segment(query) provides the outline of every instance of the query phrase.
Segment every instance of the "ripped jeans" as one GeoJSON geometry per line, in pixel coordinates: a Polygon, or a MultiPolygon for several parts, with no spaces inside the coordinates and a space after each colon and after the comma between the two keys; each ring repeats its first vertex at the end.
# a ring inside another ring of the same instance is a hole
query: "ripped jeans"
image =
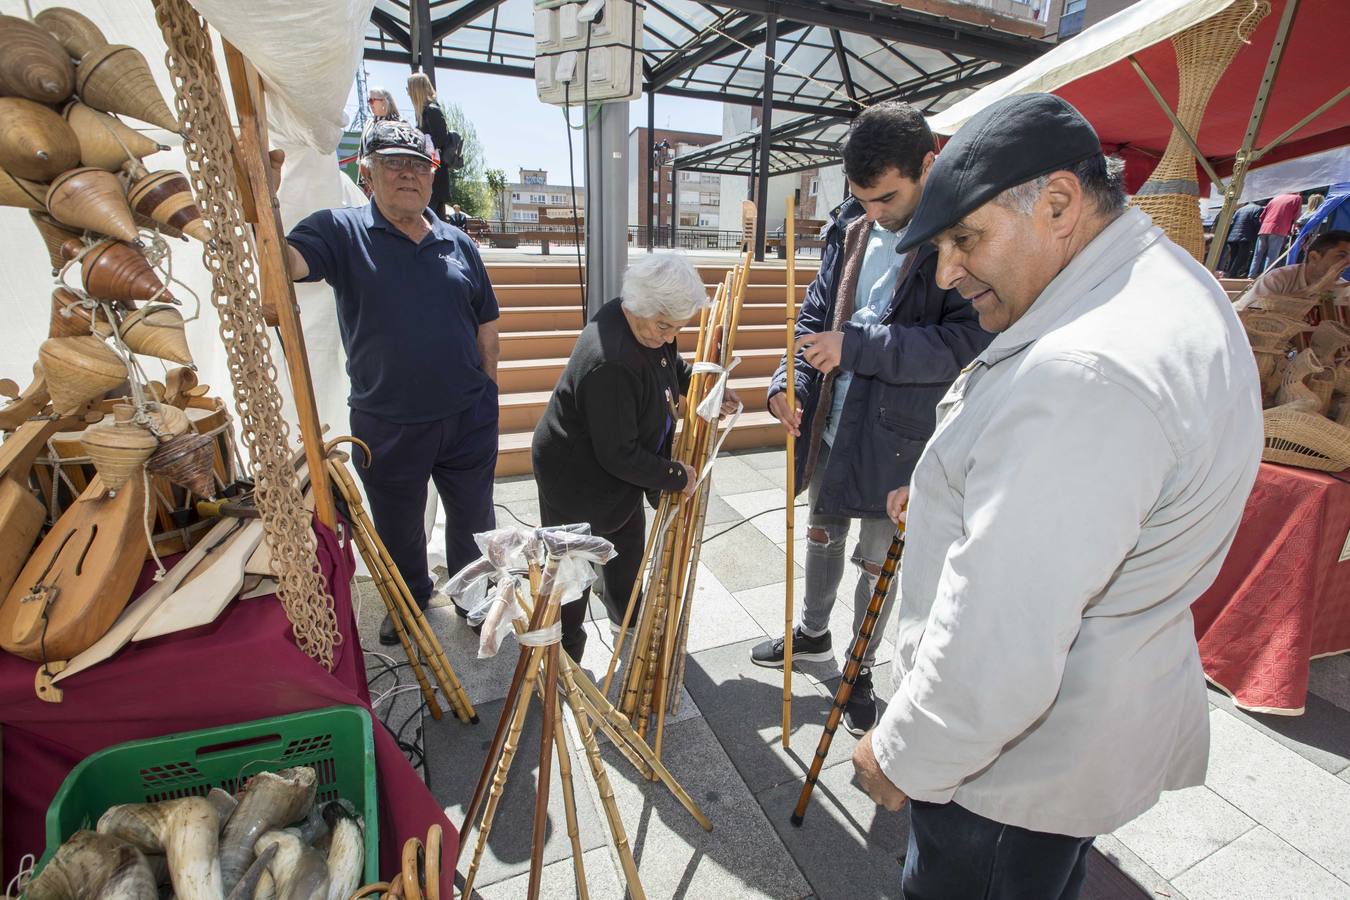
{"type": "MultiPolygon", "coordinates": [[[[818,636],[829,629],[830,617],[845,568],[845,550],[852,518],[844,516],[823,515],[811,512],[808,517],[805,568],[805,581],[801,626],[808,635],[818,636]]],[[[896,525],[884,516],[877,518],[861,518],[859,538],[850,559],[860,574],[853,593],[853,623],[846,647],[850,647],[861,627],[882,565],[896,530],[896,525]],[[869,565],[877,574],[868,571],[869,565]]],[[[863,661],[864,668],[870,668],[875,661],[876,651],[891,615],[898,590],[899,576],[898,570],[889,590],[863,661]]],[[[815,470],[816,474],[808,489],[808,509],[814,509],[830,451],[829,444],[822,442],[815,470]]]]}

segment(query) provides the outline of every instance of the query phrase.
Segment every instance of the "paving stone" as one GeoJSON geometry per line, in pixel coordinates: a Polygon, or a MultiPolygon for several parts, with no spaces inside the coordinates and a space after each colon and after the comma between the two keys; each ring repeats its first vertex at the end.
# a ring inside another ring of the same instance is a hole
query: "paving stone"
{"type": "Polygon", "coordinates": [[[1340,878],[1350,882],[1350,815],[1350,785],[1320,768],[1224,711],[1216,710],[1210,713],[1212,739],[1209,772],[1206,782],[1211,789],[1282,839],[1340,878]]]}
{"type": "MultiPolygon", "coordinates": [[[[686,675],[686,686],[750,790],[755,793],[789,782],[800,783],[809,768],[829,713],[832,697],[811,681],[794,674],[791,746],[786,752],[781,746],[782,670],[756,666],[748,659],[753,640],[703,651],[690,659],[686,675]]],[[[828,759],[831,764],[848,760],[857,742],[841,725],[834,736],[828,759]]]]}
{"type": "MultiPolygon", "coordinates": [[[[784,633],[784,582],[781,577],[776,582],[747,590],[737,592],[733,595],[737,601],[756,623],[766,636],[779,637],[784,633]]],[[[805,585],[805,577],[799,577],[794,580],[794,622],[800,622],[801,600],[805,585]]]]}
{"type": "MultiPolygon", "coordinates": [[[[590,673],[592,681],[598,686],[602,686],[613,652],[614,640],[606,622],[590,622],[586,625],[589,635],[582,668],[590,673]]],[[[681,701],[677,710],[666,718],[666,726],[701,716],[700,709],[689,693],[687,687],[681,687],[681,701]]],[[[618,685],[622,684],[624,669],[622,660],[616,668],[610,696],[614,700],[618,695],[618,685]]],[[[625,659],[629,657],[631,636],[625,642],[622,652],[625,659]]]]}
{"type": "MultiPolygon", "coordinates": [[[[625,890],[611,860],[610,852],[604,847],[583,852],[583,864],[588,895],[593,900],[625,900],[625,890]]],[[[571,856],[545,866],[542,871],[541,896],[551,898],[576,897],[575,871],[571,856]]],[[[528,896],[528,872],[486,886],[480,891],[475,885],[475,895],[483,900],[522,900],[528,896]]]]}
{"type": "Polygon", "coordinates": [[[1337,655],[1311,660],[1309,672],[1309,692],[1336,705],[1341,709],[1350,710],[1350,652],[1337,655]]]}
{"type": "Polygon", "coordinates": [[[852,764],[846,760],[823,770],[800,828],[790,822],[804,778],[756,793],[756,798],[805,876],[815,895],[823,900],[865,900],[869,898],[898,898],[905,851],[909,834],[909,817],[906,811],[894,813],[877,806],[856,784],[852,764]]]}
{"type": "MultiPolygon", "coordinates": [[[[853,587],[856,582],[856,568],[848,565],[829,619],[834,661],[825,663],[797,662],[793,668],[816,683],[838,678],[841,674],[853,641],[853,587]]],[[[782,579],[777,583],[735,593],[736,599],[766,632],[775,638],[783,635],[784,596],[782,579]]],[[[876,663],[879,667],[893,659],[894,645],[884,634],[877,650],[876,663]]],[[[794,589],[794,621],[800,623],[805,581],[799,578],[794,589]]]]}
{"type": "Polygon", "coordinates": [[[687,648],[689,653],[696,653],[709,648],[759,637],[762,632],[755,620],[747,613],[710,569],[700,563],[698,567],[689,625],[687,648]]]}
{"type": "Polygon", "coordinates": [[[781,448],[734,452],[732,456],[757,469],[785,469],[786,463],[786,449],[781,448]]]}
{"type": "Polygon", "coordinates": [[[719,536],[714,540],[704,540],[700,561],[711,569],[726,588],[734,593],[782,580],[786,563],[785,553],[759,531],[746,524],[719,536]]]}
{"type": "MultiPolygon", "coordinates": [[[[763,490],[734,495],[727,498],[727,502],[745,518],[750,520],[750,524],[777,545],[782,545],[786,540],[785,497],[782,490],[763,490]]],[[[795,513],[794,532],[798,539],[804,539],[806,534],[806,507],[802,503],[795,513]]]]}
{"type": "Polygon", "coordinates": [[[706,721],[695,719],[666,728],[663,761],[714,824],[713,832],[704,832],[661,782],[650,782],[638,775],[613,747],[604,748],[614,792],[647,896],[655,898],[772,898],[776,900],[797,900],[810,894],[810,888],[706,721]]]}
{"type": "Polygon", "coordinates": [[[1089,857],[1088,875],[1081,900],[1122,900],[1118,888],[1109,882],[1116,881],[1122,876],[1138,886],[1145,897],[1173,900],[1187,900],[1174,885],[1163,878],[1116,837],[1108,834],[1098,836],[1094,841],[1089,857]],[[1098,882],[1108,882],[1099,888],[1098,882]]]}
{"type": "Polygon", "coordinates": [[[743,517],[728,504],[726,500],[714,493],[709,499],[708,507],[705,516],[705,536],[715,530],[707,526],[720,525],[737,521],[743,517]]]}
{"type": "Polygon", "coordinates": [[[494,484],[494,502],[504,504],[525,499],[537,499],[537,486],[532,475],[517,476],[498,478],[494,484]]]}
{"type": "Polygon", "coordinates": [[[534,528],[540,525],[541,519],[538,499],[537,495],[518,498],[502,504],[506,509],[495,509],[497,526],[502,527],[515,526],[519,527],[534,528]]]}
{"type": "Polygon", "coordinates": [[[1258,824],[1205,786],[1197,786],[1186,790],[1165,792],[1153,808],[1113,833],[1118,839],[1165,879],[1175,877],[1258,824]]]}
{"type": "Polygon", "coordinates": [[[1258,826],[1173,880],[1190,900],[1338,900],[1350,895],[1350,885],[1338,879],[1267,829],[1258,826]]]}
{"type": "Polygon", "coordinates": [[[449,608],[434,608],[427,611],[426,618],[440,642],[458,678],[474,705],[501,699],[506,695],[518,656],[518,646],[512,636],[504,640],[496,656],[485,659],[478,659],[479,637],[470,630],[466,621],[449,608]]]}
{"type": "Polygon", "coordinates": [[[1217,690],[1210,690],[1213,706],[1225,711],[1327,771],[1334,774],[1350,766],[1350,711],[1311,693],[1306,697],[1304,714],[1299,716],[1284,716],[1248,713],[1237,708],[1229,696],[1217,690]]]}
{"type": "MultiPolygon", "coordinates": [[[[539,755],[540,711],[533,695],[516,754],[496,815],[476,884],[486,886],[528,871],[539,755]]],[[[429,786],[452,822],[461,823],[505,702],[499,700],[477,705],[481,723],[469,729],[448,717],[439,722],[425,721],[425,745],[430,773],[429,786]]],[[[572,858],[556,756],[551,771],[548,827],[544,855],[546,864],[572,858]]],[[[589,779],[584,763],[574,756],[572,766],[580,839],[584,851],[605,846],[604,825],[583,783],[589,779]]],[[[475,828],[461,854],[461,872],[467,872],[479,835],[475,828]]]]}
{"type": "Polygon", "coordinates": [[[722,455],[718,459],[713,468],[712,479],[714,493],[724,498],[743,493],[770,489],[774,487],[774,483],[755,468],[738,457],[722,455]]]}

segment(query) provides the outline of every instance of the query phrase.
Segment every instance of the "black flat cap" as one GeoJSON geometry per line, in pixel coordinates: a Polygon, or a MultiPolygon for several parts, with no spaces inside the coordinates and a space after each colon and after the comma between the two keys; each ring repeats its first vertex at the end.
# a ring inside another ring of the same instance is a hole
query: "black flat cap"
{"type": "Polygon", "coordinates": [[[929,240],[1005,190],[1054,171],[1068,168],[1101,152],[1100,141],[1094,129],[1072,105],[1053,94],[1033,93],[1014,96],[995,102],[968,120],[944,147],[929,171],[920,202],[899,246],[903,252],[929,240]]]}

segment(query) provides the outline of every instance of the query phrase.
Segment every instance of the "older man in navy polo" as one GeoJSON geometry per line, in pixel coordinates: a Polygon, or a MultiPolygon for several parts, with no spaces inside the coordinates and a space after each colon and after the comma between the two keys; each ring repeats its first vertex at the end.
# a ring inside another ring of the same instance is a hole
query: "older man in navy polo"
{"type": "MultiPolygon", "coordinates": [[[[424,152],[422,134],[407,123],[388,121],[375,126],[362,165],[374,192],[368,206],[318,211],[301,222],[289,234],[291,274],[298,281],[326,280],[335,290],[341,338],[348,357],[352,432],[370,447],[370,460],[357,450],[357,463],[378,531],[419,605],[425,608],[434,589],[427,567],[424,515],[428,479],[433,481],[446,511],[446,558],[452,573],[480,555],[471,535],[494,527],[492,495],[498,436],[498,304],[474,242],[461,230],[440,220],[428,208],[435,163],[424,152]]],[[[379,633],[383,644],[398,643],[388,616],[379,633]]]]}

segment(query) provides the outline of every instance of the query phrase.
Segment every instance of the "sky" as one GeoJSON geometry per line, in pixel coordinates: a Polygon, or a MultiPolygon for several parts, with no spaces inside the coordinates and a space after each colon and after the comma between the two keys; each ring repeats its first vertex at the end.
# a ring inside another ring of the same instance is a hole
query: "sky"
{"type": "MultiPolygon", "coordinates": [[[[516,181],[520,167],[547,169],[551,184],[568,184],[568,134],[561,108],[539,102],[532,79],[454,71],[441,68],[435,74],[440,101],[458,103],[474,126],[484,150],[487,167],[504,169],[509,181],[516,181]]],[[[722,127],[722,104],[713,102],[657,95],[656,102],[656,127],[720,134],[722,127]]],[[[367,61],[368,87],[383,87],[393,94],[404,119],[413,119],[405,84],[409,69],[401,64],[367,61]]],[[[629,104],[629,129],[646,125],[646,97],[629,104]]],[[[581,130],[573,131],[576,185],[584,183],[581,130]]],[[[347,104],[347,114],[355,116],[356,94],[354,83],[347,104]]],[[[572,123],[579,128],[583,119],[580,107],[571,108],[572,123]]]]}

